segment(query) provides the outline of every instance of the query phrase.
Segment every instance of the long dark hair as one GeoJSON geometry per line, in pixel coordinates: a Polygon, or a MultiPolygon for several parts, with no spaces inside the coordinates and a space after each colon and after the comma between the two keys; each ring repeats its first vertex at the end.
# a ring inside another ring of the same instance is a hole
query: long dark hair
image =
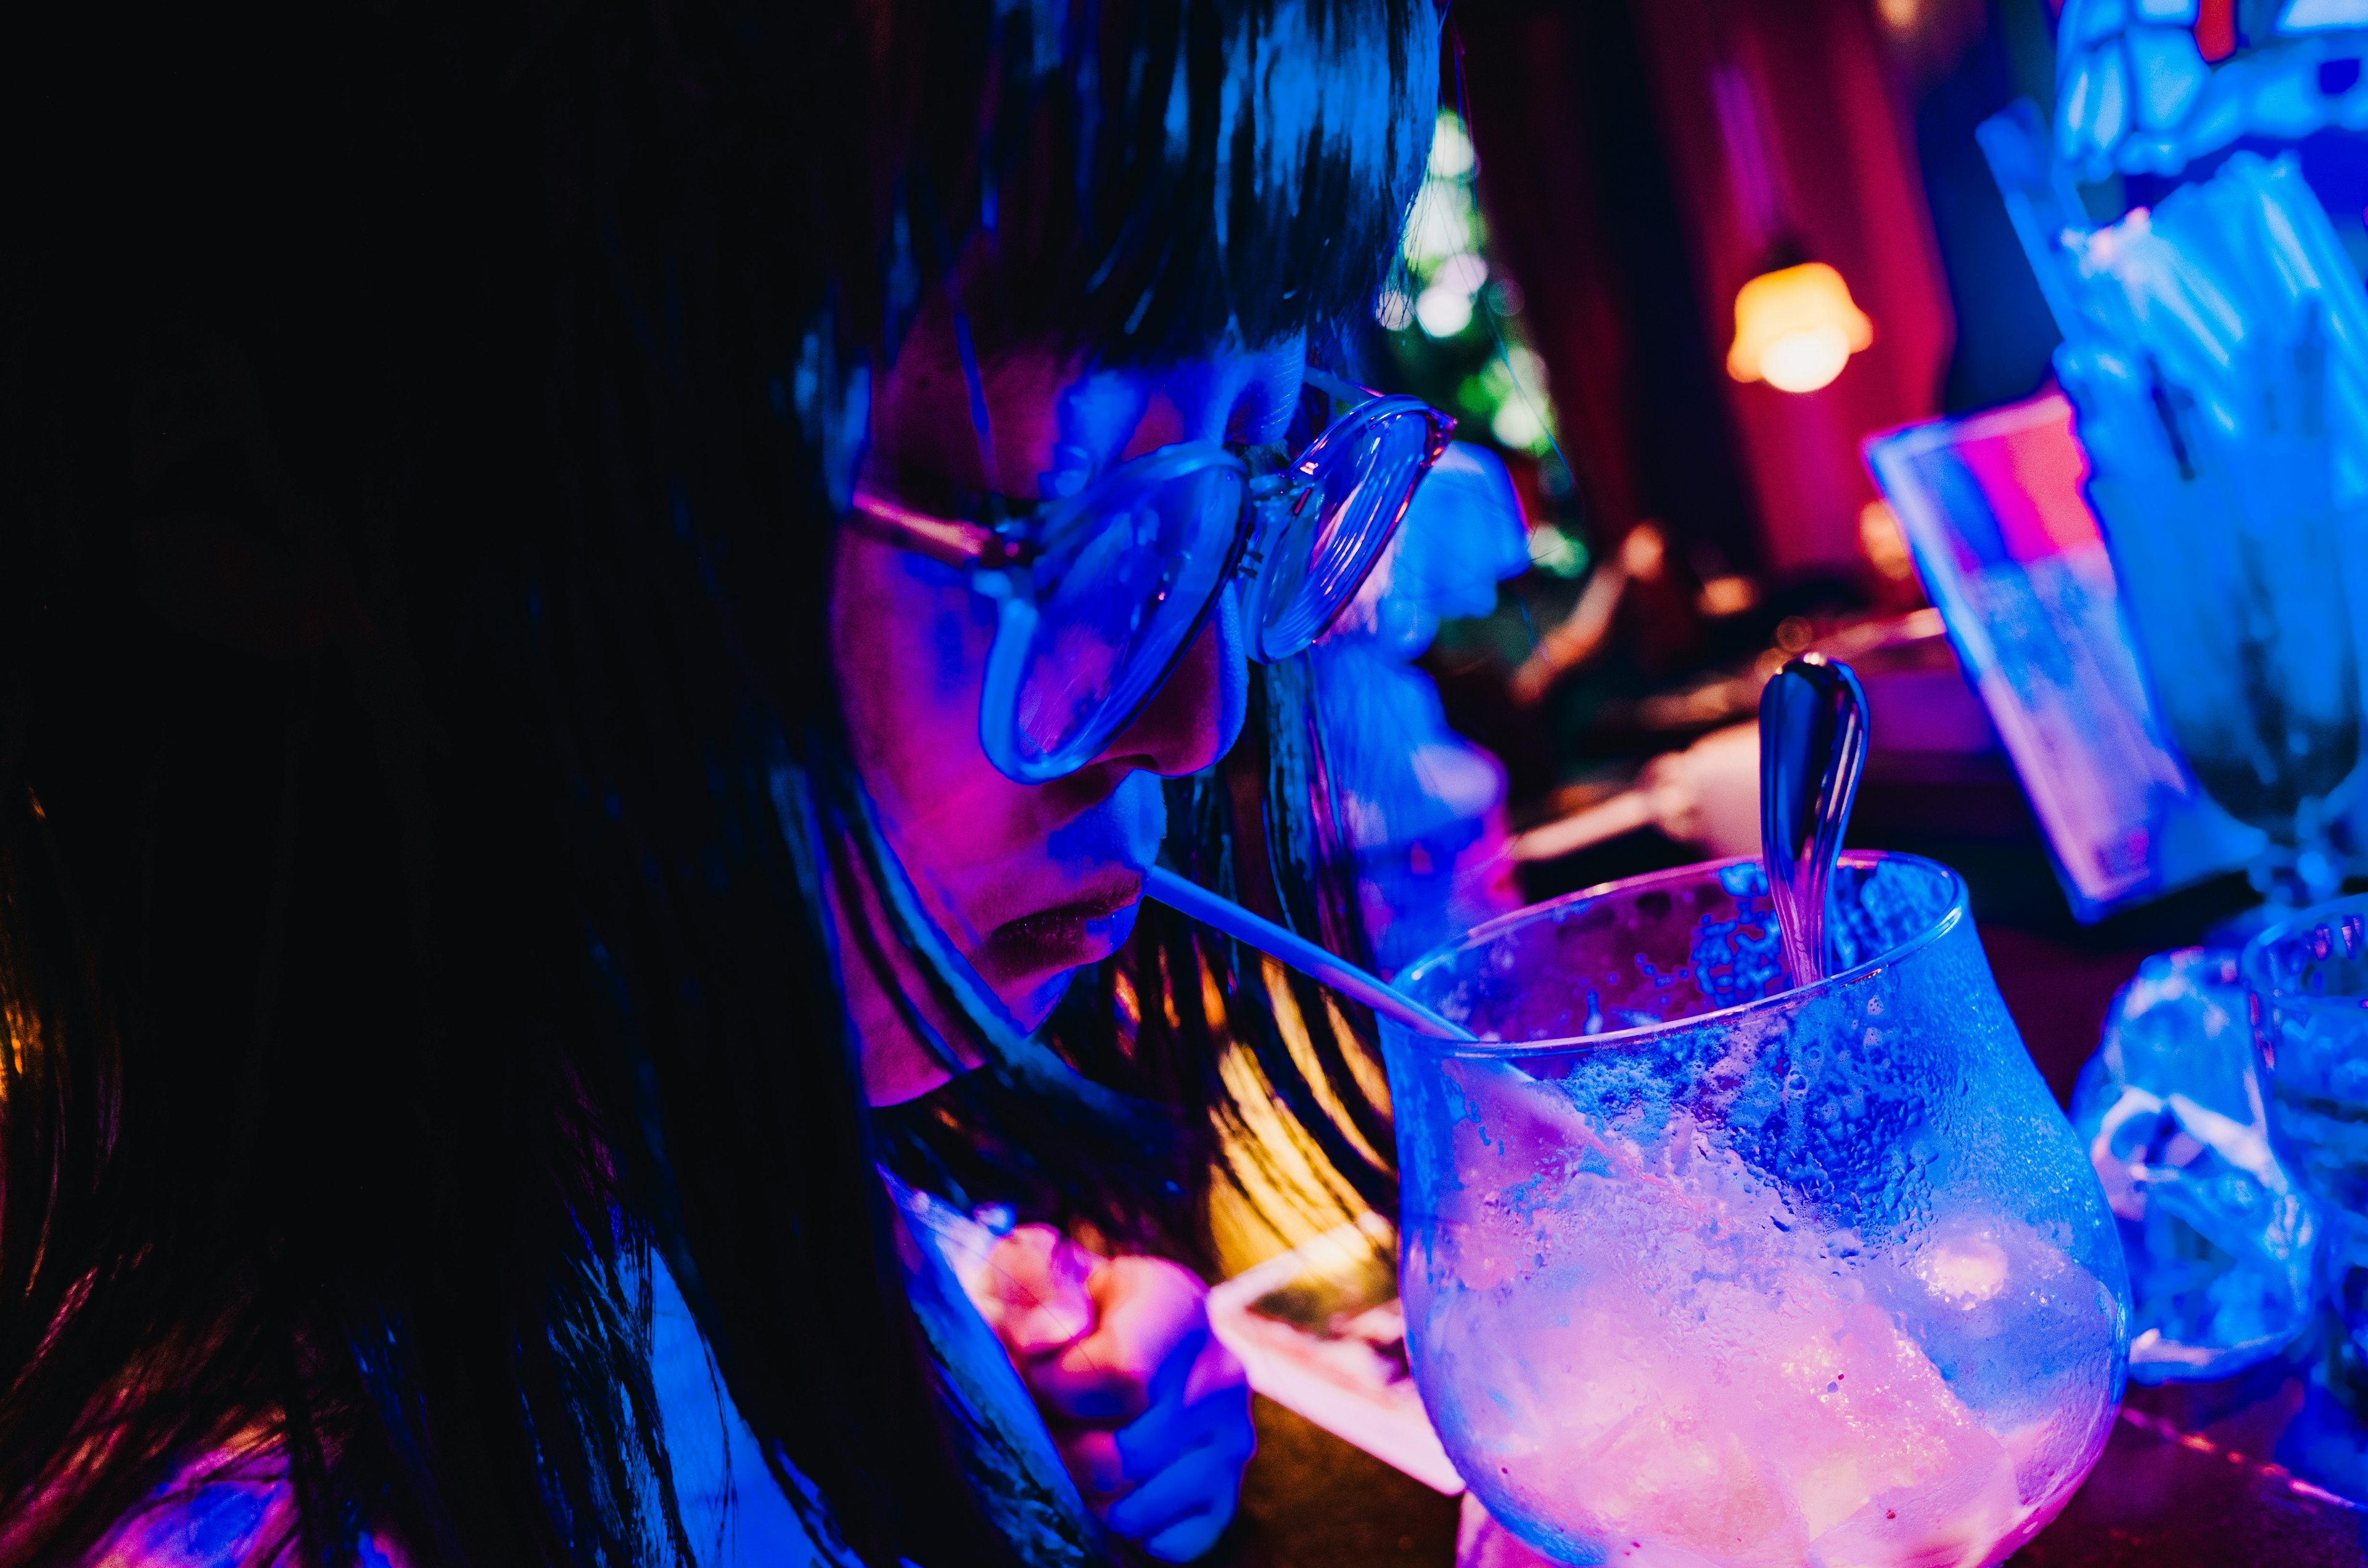
{"type": "MultiPolygon", "coordinates": [[[[517,6],[38,8],[6,24],[10,215],[0,257],[0,1564],[67,1560],[207,1454],[268,1452],[293,1483],[288,1546],[305,1561],[350,1561],[361,1530],[383,1530],[421,1562],[636,1563],[687,1553],[647,1364],[649,1251],[666,1258],[769,1460],[814,1482],[791,1499],[874,1564],[1004,1562],[905,1300],[878,1166],[1190,1256],[1229,1101],[1217,1062],[1236,1043],[1358,1195],[1388,1208],[1387,1129],[1316,992],[1279,1009],[1259,967],[1149,909],[1129,950],[1081,982],[1042,1043],[1004,1038],[911,917],[851,940],[907,946],[977,1028],[987,1069],[894,1118],[868,1113],[837,983],[816,885],[830,866],[895,886],[847,754],[824,642],[832,528],[861,445],[869,380],[955,266],[981,347],[1053,337],[1112,363],[1157,361],[1237,328],[1249,343],[1330,324],[1370,301],[1427,142],[1436,25],[1426,0],[1107,0],[1072,5],[552,1],[517,6]]],[[[1173,786],[1171,855],[1190,872],[1356,950],[1303,669],[1261,672],[1249,736],[1219,770],[1173,786]]]]}

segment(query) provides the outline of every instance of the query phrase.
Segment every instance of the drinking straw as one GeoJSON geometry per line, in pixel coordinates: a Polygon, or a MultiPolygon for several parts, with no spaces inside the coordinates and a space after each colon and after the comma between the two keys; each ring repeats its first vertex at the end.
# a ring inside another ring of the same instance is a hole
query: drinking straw
{"type": "MultiPolygon", "coordinates": [[[[1145,895],[1211,926],[1429,1037],[1452,1041],[1476,1041],[1478,1037],[1394,989],[1377,977],[1341,960],[1323,949],[1166,869],[1156,866],[1145,873],[1145,895]]],[[[1634,1145],[1610,1142],[1559,1094],[1540,1094],[1532,1075],[1512,1062],[1483,1058],[1461,1063],[1475,1083],[1493,1083],[1500,1094],[1517,1087],[1530,1091],[1516,1101],[1527,1113],[1549,1122],[1574,1147],[1596,1151],[1622,1174],[1674,1195],[1675,1201],[1695,1212],[1706,1210],[1705,1199],[1685,1191],[1667,1176],[1644,1170],[1634,1145]]]]}
{"type": "Polygon", "coordinates": [[[1225,934],[1418,1033],[1445,1040],[1473,1041],[1476,1036],[1400,993],[1377,977],[1281,926],[1259,916],[1165,868],[1155,866],[1145,873],[1144,894],[1175,910],[1225,934]]]}

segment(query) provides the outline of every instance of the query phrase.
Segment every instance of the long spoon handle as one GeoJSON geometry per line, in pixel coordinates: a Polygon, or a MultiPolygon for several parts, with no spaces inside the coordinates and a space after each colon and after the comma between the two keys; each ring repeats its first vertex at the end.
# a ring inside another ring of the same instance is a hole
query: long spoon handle
{"type": "Polygon", "coordinates": [[[1145,873],[1144,894],[1191,918],[1230,935],[1256,949],[1421,1034],[1440,1040],[1470,1041],[1477,1037],[1409,998],[1372,974],[1345,961],[1322,948],[1165,868],[1155,866],[1145,873]]]}
{"type": "Polygon", "coordinates": [[[1827,974],[1828,888],[1868,751],[1868,705],[1862,687],[1850,667],[1813,653],[1788,663],[1762,691],[1759,717],[1763,861],[1778,918],[1786,962],[1793,985],[1810,984],[1827,974]]]}

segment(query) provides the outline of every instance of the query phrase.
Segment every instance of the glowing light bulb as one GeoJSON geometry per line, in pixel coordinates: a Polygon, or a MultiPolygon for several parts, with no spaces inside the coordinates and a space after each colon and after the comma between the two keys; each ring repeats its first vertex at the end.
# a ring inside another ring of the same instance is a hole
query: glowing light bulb
{"type": "Polygon", "coordinates": [[[1736,336],[1726,361],[1730,375],[1741,382],[1763,381],[1787,392],[1810,392],[1829,384],[1841,371],[1850,355],[1873,344],[1873,323],[1855,304],[1840,274],[1824,263],[1811,262],[1759,275],[1745,284],[1736,296],[1736,336]]]}
{"type": "Polygon", "coordinates": [[[1851,349],[1844,329],[1829,323],[1782,334],[1762,348],[1759,368],[1760,377],[1780,390],[1794,392],[1813,392],[1833,381],[1846,364],[1851,349]]]}

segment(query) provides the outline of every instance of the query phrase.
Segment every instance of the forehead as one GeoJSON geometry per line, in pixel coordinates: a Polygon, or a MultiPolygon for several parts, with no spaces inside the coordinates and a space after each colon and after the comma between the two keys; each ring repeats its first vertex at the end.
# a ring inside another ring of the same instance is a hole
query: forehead
{"type": "Polygon", "coordinates": [[[1209,438],[1223,436],[1256,442],[1279,439],[1300,390],[1304,360],[1300,339],[1258,348],[1219,344],[1194,357],[1157,365],[1121,369],[1076,365],[1050,370],[1059,382],[1042,394],[1066,426],[1075,419],[1088,420],[1098,415],[1133,424],[1177,422],[1184,437],[1209,438]]]}
{"type": "Polygon", "coordinates": [[[996,489],[1033,498],[1045,472],[1091,466],[1170,441],[1227,438],[1260,443],[1281,439],[1299,392],[1304,355],[1300,338],[1252,347],[1233,340],[1211,344],[1187,355],[1139,367],[1099,366],[1084,355],[1049,346],[1017,345],[983,358],[964,352],[964,335],[950,310],[939,309],[917,320],[880,381],[873,402],[871,464],[876,472],[934,473],[962,487],[973,487],[990,466],[996,489]]]}

